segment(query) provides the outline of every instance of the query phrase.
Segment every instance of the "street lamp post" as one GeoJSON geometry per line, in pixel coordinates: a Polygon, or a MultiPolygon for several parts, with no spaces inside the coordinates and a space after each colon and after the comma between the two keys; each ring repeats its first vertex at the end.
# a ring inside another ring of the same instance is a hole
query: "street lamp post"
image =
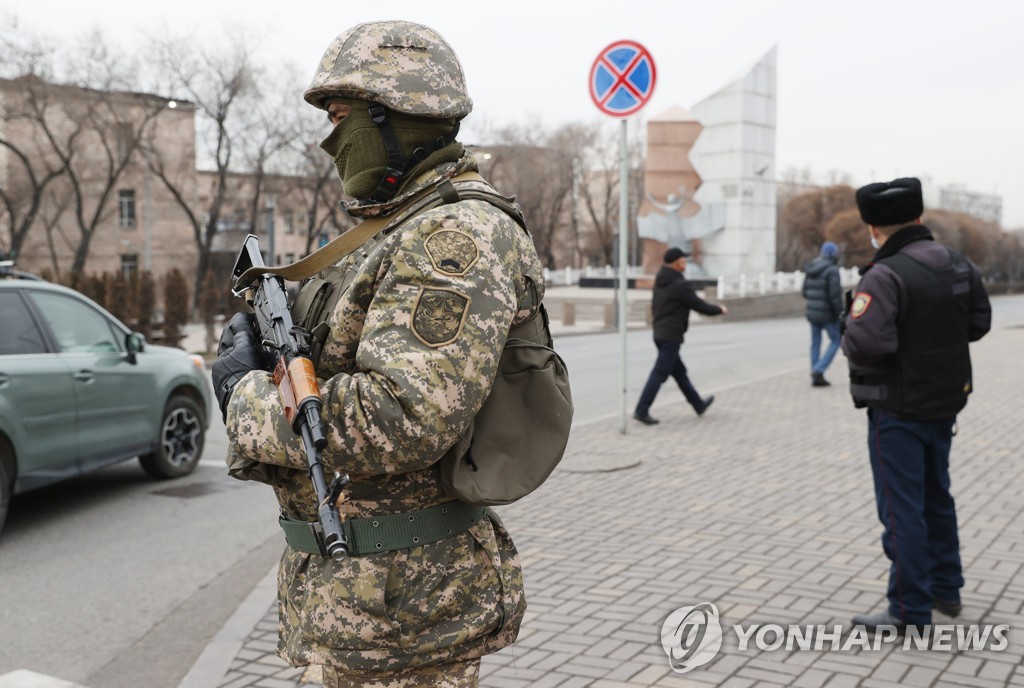
{"type": "Polygon", "coordinates": [[[265,202],[265,223],[268,239],[267,247],[268,253],[267,264],[272,265],[277,265],[276,257],[275,234],[274,220],[275,198],[271,195],[267,195],[265,202]]]}

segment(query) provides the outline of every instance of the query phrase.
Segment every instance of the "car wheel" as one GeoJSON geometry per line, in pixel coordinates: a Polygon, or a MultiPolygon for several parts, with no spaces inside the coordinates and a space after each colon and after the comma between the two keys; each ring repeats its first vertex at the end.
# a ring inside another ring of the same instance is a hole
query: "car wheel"
{"type": "Polygon", "coordinates": [[[4,462],[0,459],[0,530],[2,530],[9,506],[11,494],[11,479],[7,472],[4,462]]]}
{"type": "Polygon", "coordinates": [[[156,450],[151,454],[140,457],[140,462],[144,470],[155,478],[163,479],[180,477],[191,473],[198,463],[204,445],[205,433],[200,407],[191,399],[179,396],[171,399],[165,408],[160,427],[156,450]]]}

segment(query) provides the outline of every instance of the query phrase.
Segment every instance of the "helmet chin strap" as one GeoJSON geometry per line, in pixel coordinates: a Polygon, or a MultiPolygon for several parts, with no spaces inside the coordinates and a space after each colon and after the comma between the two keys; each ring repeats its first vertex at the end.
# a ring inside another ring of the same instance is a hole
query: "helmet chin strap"
{"type": "Polygon", "coordinates": [[[417,147],[409,157],[405,158],[401,151],[393,128],[388,118],[386,109],[378,103],[370,103],[369,110],[372,120],[378,128],[388,155],[388,161],[386,170],[376,189],[370,197],[374,202],[383,203],[394,197],[402,178],[410,169],[433,153],[451,144],[456,138],[460,125],[457,120],[452,130],[424,146],[417,147]]]}

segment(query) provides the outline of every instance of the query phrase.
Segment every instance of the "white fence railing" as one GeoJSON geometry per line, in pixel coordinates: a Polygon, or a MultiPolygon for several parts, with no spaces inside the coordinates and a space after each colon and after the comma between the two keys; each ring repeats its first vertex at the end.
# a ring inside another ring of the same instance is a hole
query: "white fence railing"
{"type": "MultiPolygon", "coordinates": [[[[782,293],[797,292],[801,291],[805,276],[801,270],[789,273],[780,272],[769,274],[762,273],[755,276],[744,275],[728,277],[720,276],[717,283],[717,298],[721,299],[782,293]]],[[[843,287],[855,286],[860,278],[857,268],[839,268],[840,280],[843,287]]]]}
{"type": "MultiPolygon", "coordinates": [[[[726,277],[721,275],[717,281],[717,298],[721,299],[781,293],[800,292],[806,275],[802,271],[788,272],[764,273],[753,276],[743,275],[726,277]]],[[[581,269],[567,267],[555,270],[544,269],[545,283],[549,286],[568,286],[578,284],[581,277],[599,277],[614,278],[618,275],[616,267],[611,266],[597,267],[589,266],[581,269]]],[[[840,268],[840,276],[842,287],[855,286],[860,278],[856,268],[840,268]]],[[[628,279],[646,275],[640,266],[630,266],[627,270],[628,279]]]]}
{"type": "MultiPolygon", "coordinates": [[[[580,269],[567,267],[555,270],[544,269],[544,275],[546,286],[568,286],[578,284],[581,277],[597,277],[614,278],[618,276],[618,269],[612,266],[597,267],[590,266],[580,269]]],[[[627,279],[645,276],[641,266],[628,266],[627,271],[627,279]]]]}

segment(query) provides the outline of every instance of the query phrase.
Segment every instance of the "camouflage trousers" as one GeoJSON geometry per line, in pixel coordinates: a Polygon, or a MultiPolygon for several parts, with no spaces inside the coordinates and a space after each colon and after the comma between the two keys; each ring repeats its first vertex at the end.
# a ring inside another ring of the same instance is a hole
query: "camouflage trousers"
{"type": "Polygon", "coordinates": [[[323,666],[323,688],[478,688],[478,677],[480,666],[480,659],[459,663],[426,667],[396,674],[384,674],[374,678],[365,678],[347,677],[338,673],[337,669],[327,666],[323,666]]]}

